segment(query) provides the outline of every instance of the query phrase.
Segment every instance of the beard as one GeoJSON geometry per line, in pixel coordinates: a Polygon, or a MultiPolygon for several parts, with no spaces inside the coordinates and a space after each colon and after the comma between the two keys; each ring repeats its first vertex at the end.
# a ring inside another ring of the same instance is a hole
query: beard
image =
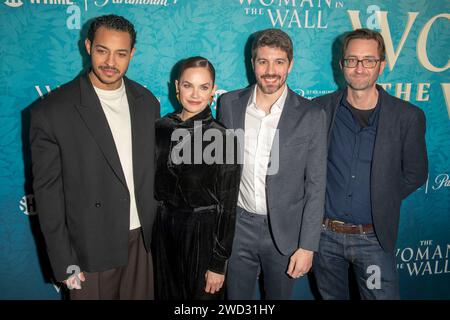
{"type": "Polygon", "coordinates": [[[276,92],[282,87],[284,86],[286,79],[283,79],[281,76],[273,74],[272,75],[268,74],[266,74],[257,79],[257,84],[260,90],[265,94],[272,94],[276,92]],[[272,79],[276,79],[278,80],[270,84],[268,84],[263,81],[265,79],[269,79],[274,80],[272,79]]]}

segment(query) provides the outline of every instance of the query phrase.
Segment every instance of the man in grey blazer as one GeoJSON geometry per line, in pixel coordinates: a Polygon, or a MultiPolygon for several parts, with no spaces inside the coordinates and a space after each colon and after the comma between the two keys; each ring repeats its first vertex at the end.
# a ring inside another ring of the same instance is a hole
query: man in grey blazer
{"type": "Polygon", "coordinates": [[[321,107],[291,91],[286,84],[286,79],[293,66],[293,50],[292,41],[286,33],[277,29],[266,29],[257,34],[252,45],[252,63],[257,83],[251,87],[223,94],[219,100],[218,119],[228,128],[245,130],[244,138],[240,142],[243,159],[235,236],[227,274],[227,290],[229,299],[254,299],[258,276],[263,273],[264,281],[264,298],[269,299],[290,299],[295,279],[306,274],[310,270],[314,251],[318,249],[323,213],[326,172],[326,115],[321,107]]]}
{"type": "Polygon", "coordinates": [[[389,95],[375,83],[385,66],[385,45],[382,37],[378,32],[366,29],[358,29],[347,34],[344,41],[341,68],[347,83],[347,88],[315,99],[325,107],[329,124],[329,141],[325,215],[319,249],[314,258],[314,271],[320,293],[324,299],[349,299],[348,270],[351,265],[357,278],[360,296],[364,299],[399,299],[398,275],[394,250],[397,236],[401,201],[423,184],[427,178],[427,155],[425,141],[425,117],[423,111],[409,103],[389,95]]]}

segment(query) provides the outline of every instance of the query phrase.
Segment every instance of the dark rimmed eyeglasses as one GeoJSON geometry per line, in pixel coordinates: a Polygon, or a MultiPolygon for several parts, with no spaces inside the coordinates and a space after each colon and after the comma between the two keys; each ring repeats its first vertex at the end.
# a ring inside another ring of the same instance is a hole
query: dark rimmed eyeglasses
{"type": "Polygon", "coordinates": [[[365,58],[360,60],[356,58],[347,58],[342,60],[343,62],[343,66],[347,68],[356,68],[359,62],[361,62],[362,66],[365,68],[374,68],[380,60],[381,59],[369,58],[365,58]]]}

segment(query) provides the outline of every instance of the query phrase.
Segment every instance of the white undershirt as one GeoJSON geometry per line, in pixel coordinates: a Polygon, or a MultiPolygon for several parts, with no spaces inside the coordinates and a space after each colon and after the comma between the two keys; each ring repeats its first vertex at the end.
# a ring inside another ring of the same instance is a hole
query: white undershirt
{"type": "Polygon", "coordinates": [[[287,86],[285,86],[283,93],[273,105],[268,115],[256,105],[256,93],[257,87],[256,84],[254,90],[246,108],[245,127],[244,162],[243,166],[238,199],[238,205],[245,210],[253,213],[267,215],[266,191],[265,186],[267,173],[272,145],[278,125],[279,120],[287,97],[287,86]]]}
{"type": "Polygon", "coordinates": [[[122,79],[121,87],[115,90],[104,90],[93,86],[99,98],[101,105],[110,127],[125,177],[130,196],[130,230],[138,228],[141,226],[137,210],[134,188],[133,166],[132,149],[132,141],[131,124],[129,107],[124,82],[122,79]]]}

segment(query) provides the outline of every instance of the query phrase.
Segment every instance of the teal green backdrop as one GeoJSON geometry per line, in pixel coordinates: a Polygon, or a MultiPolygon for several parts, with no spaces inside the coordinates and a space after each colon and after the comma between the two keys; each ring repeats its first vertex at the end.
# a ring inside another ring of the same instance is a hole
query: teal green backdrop
{"type": "MultiPolygon", "coordinates": [[[[406,299],[450,299],[450,167],[450,78],[450,0],[307,0],[24,0],[0,0],[0,37],[2,41],[0,54],[0,299],[60,299],[60,289],[51,282],[48,260],[38,225],[30,177],[30,160],[28,148],[28,108],[32,102],[76,76],[88,67],[88,60],[84,51],[84,40],[89,20],[99,15],[114,13],[124,16],[134,23],[137,30],[137,51],[126,75],[149,88],[160,100],[163,115],[173,110],[175,101],[173,91],[174,65],[187,56],[202,55],[212,61],[217,71],[218,94],[247,86],[252,80],[248,52],[250,35],[258,30],[272,27],[281,28],[291,36],[294,42],[294,67],[288,79],[289,87],[308,99],[333,91],[343,84],[336,63],[339,54],[337,38],[344,32],[360,26],[381,31],[386,40],[388,65],[379,81],[389,92],[420,107],[426,113],[428,154],[430,162],[429,178],[426,184],[403,202],[396,254],[400,276],[402,297],[406,299]]],[[[307,278],[299,280],[295,288],[295,299],[314,299],[307,278]]]]}

